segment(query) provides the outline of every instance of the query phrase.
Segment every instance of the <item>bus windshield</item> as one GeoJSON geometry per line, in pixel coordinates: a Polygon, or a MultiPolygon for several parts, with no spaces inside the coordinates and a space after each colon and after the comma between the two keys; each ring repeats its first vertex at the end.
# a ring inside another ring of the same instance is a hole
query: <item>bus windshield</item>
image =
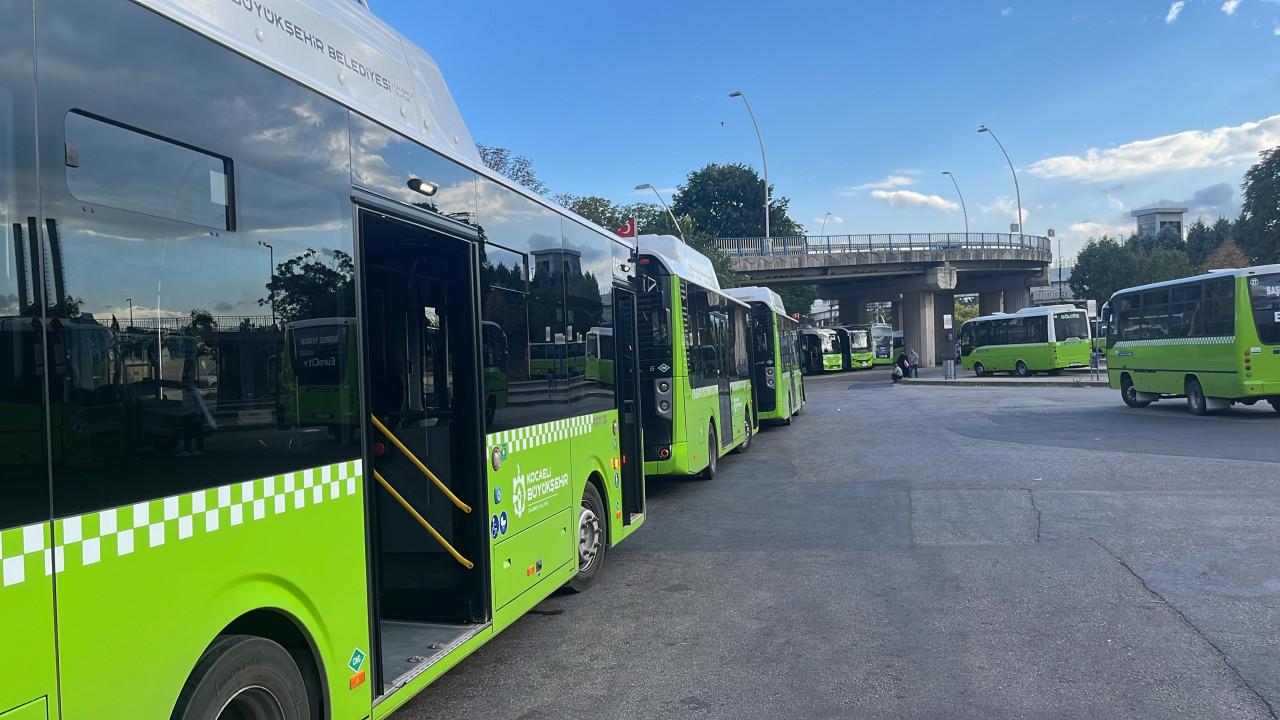
{"type": "Polygon", "coordinates": [[[1280,273],[1274,273],[1249,279],[1251,305],[1255,323],[1260,340],[1267,344],[1280,344],[1280,273]]]}
{"type": "Polygon", "coordinates": [[[341,383],[348,328],[344,325],[335,324],[297,328],[293,329],[294,353],[294,371],[300,383],[304,385],[335,385],[341,383]]]}
{"type": "Polygon", "coordinates": [[[821,350],[824,354],[828,354],[840,352],[838,345],[838,339],[836,333],[832,331],[819,333],[821,340],[821,350]]]}
{"type": "Polygon", "coordinates": [[[1072,339],[1087,339],[1089,335],[1088,322],[1083,311],[1057,313],[1054,317],[1054,325],[1055,337],[1057,341],[1072,339]]]}
{"type": "Polygon", "coordinates": [[[860,329],[849,329],[850,346],[851,352],[867,352],[870,348],[869,331],[860,329]]]}

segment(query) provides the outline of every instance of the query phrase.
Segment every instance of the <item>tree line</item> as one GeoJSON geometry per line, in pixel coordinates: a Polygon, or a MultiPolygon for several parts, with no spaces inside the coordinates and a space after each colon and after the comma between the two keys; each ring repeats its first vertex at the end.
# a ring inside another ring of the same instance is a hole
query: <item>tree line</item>
{"type": "Polygon", "coordinates": [[[1105,236],[1090,240],[1078,255],[1069,283],[1076,298],[1106,302],[1115,291],[1128,287],[1178,278],[1216,269],[1245,267],[1256,264],[1280,263],[1280,146],[1261,152],[1260,160],[1244,174],[1242,212],[1234,219],[1222,217],[1211,223],[1199,219],[1187,228],[1186,238],[1178,230],[1166,229],[1154,235],[1133,235],[1125,240],[1105,236]]]}
{"type": "MultiPolygon", "coordinates": [[[[764,181],[755,170],[744,164],[722,164],[712,163],[689,173],[674,195],[671,205],[687,243],[710,259],[722,288],[738,285],[729,257],[718,248],[716,240],[722,237],[756,237],[764,235],[764,181]]],[[[681,235],[664,208],[651,202],[617,203],[605,197],[594,195],[552,194],[549,187],[538,177],[530,160],[507,149],[478,145],[481,158],[488,167],[540,194],[549,196],[567,209],[607,229],[619,229],[629,218],[636,218],[638,234],[681,235]]],[[[770,186],[770,220],[772,236],[781,237],[804,235],[804,228],[789,216],[789,198],[777,196],[770,186]]],[[[806,315],[817,296],[816,285],[786,285],[773,288],[781,296],[788,311],[806,315]]]]}

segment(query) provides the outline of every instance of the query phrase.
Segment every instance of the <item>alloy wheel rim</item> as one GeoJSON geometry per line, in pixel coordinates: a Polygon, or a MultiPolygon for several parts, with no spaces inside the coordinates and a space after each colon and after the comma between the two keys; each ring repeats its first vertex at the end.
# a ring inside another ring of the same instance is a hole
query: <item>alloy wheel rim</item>
{"type": "Polygon", "coordinates": [[[584,502],[580,513],[579,546],[580,572],[586,572],[593,564],[600,550],[600,526],[599,519],[594,510],[584,502]]]}

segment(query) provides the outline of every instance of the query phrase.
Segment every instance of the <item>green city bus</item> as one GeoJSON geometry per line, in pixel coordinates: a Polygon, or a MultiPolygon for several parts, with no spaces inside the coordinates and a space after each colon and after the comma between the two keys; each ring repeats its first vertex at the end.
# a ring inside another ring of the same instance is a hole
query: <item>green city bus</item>
{"type": "Polygon", "coordinates": [[[870,327],[865,325],[852,325],[844,328],[847,333],[848,341],[848,361],[850,369],[864,369],[872,367],[875,363],[876,355],[875,349],[872,344],[870,327]]]}
{"type": "Polygon", "coordinates": [[[809,374],[819,374],[827,372],[837,372],[845,369],[845,353],[838,333],[833,328],[821,327],[800,327],[799,336],[803,370],[809,374]]]}
{"type": "Polygon", "coordinates": [[[0,5],[0,244],[0,634],[9,647],[0,660],[0,716],[5,719],[352,720],[386,717],[557,589],[587,590],[613,547],[641,527],[645,517],[637,355],[635,244],[559,208],[484,167],[433,59],[350,0],[273,0],[270,4],[173,0],[34,0],[0,5]],[[534,346],[576,336],[574,326],[614,338],[611,378],[570,363],[550,380],[534,366],[534,346]]]}
{"type": "Polygon", "coordinates": [[[855,325],[850,327],[867,331],[872,354],[872,365],[892,365],[902,345],[900,332],[895,332],[889,323],[868,323],[855,325]]]}
{"type": "Polygon", "coordinates": [[[965,322],[960,329],[959,338],[963,368],[981,376],[1002,371],[1024,377],[1040,372],[1055,374],[1066,368],[1088,367],[1092,350],[1089,325],[1085,311],[1070,305],[1054,305],[1042,307],[1030,307],[1008,314],[1002,313],[975,318],[965,322]]]}
{"type": "Polygon", "coordinates": [[[781,297],[769,288],[751,286],[727,289],[726,294],[748,304],[751,309],[751,342],[752,380],[758,421],[790,424],[792,416],[800,412],[805,402],[802,373],[800,369],[799,352],[798,322],[787,314],[781,297]]]}
{"type": "Polygon", "coordinates": [[[1219,271],[1196,276],[1116,291],[1104,308],[1107,330],[1107,369],[1110,388],[1121,390],[1123,401],[1131,407],[1144,407],[1162,398],[1185,397],[1189,410],[1198,415],[1226,410],[1234,403],[1253,405],[1264,399],[1280,413],[1280,264],[1219,271]]]}
{"type": "Polygon", "coordinates": [[[734,449],[746,450],[758,425],[753,420],[749,334],[749,306],[721,292],[711,261],[676,237],[664,235],[641,235],[637,240],[639,283],[639,359],[643,393],[644,463],[645,475],[694,476],[709,480],[715,476],[719,458],[734,449]]]}

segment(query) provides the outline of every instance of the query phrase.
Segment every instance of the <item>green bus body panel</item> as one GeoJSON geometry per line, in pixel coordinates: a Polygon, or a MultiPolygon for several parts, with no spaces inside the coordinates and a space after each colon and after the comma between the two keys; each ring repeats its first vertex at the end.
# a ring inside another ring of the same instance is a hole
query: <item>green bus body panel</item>
{"type": "Polygon", "coordinates": [[[40,699],[23,705],[6,712],[0,710],[0,720],[49,720],[50,716],[47,702],[45,698],[40,699]]]}
{"type": "MultiPolygon", "coordinates": [[[[774,392],[775,396],[775,406],[773,410],[759,412],[758,417],[759,421],[785,421],[803,406],[804,402],[803,387],[803,375],[799,369],[784,372],[776,376],[774,392]]],[[[781,367],[776,363],[774,367],[781,367]]]]}
{"type": "Polygon", "coordinates": [[[840,371],[844,369],[843,362],[843,355],[839,353],[829,353],[823,355],[823,367],[824,371],[829,372],[840,371]]]}
{"type": "MultiPolygon", "coordinates": [[[[45,717],[46,701],[38,698],[57,699],[54,621],[54,601],[49,523],[40,523],[0,531],[0,637],[5,639],[9,651],[0,654],[0,712],[22,705],[13,718],[45,717]]],[[[56,706],[51,710],[57,714],[56,706]]]]}
{"type": "Polygon", "coordinates": [[[1166,395],[1184,395],[1187,376],[1195,376],[1207,397],[1234,399],[1280,397],[1280,346],[1262,344],[1253,319],[1251,301],[1246,277],[1237,277],[1236,281],[1235,314],[1235,335],[1227,336],[1109,341],[1107,349],[1108,379],[1111,388],[1120,389],[1123,375],[1128,374],[1138,391],[1166,395]],[[1246,372],[1244,360],[1248,355],[1250,368],[1246,372]]]}
{"type": "Polygon", "coordinates": [[[1065,369],[1071,367],[1088,367],[1090,361],[1091,343],[1085,338],[1054,342],[979,346],[962,359],[962,365],[965,370],[972,371],[975,364],[980,362],[988,372],[1015,371],[1018,361],[1023,361],[1031,372],[1041,372],[1065,369]]]}
{"type": "Polygon", "coordinates": [[[363,487],[358,460],[61,519],[55,522],[53,560],[57,585],[62,717],[67,720],[102,718],[105,703],[116,717],[169,718],[179,693],[202,652],[224,627],[249,611],[267,607],[293,619],[315,643],[327,682],[334,719],[361,718],[369,712],[371,683],[349,690],[347,662],[356,648],[369,650],[363,487]]]}

